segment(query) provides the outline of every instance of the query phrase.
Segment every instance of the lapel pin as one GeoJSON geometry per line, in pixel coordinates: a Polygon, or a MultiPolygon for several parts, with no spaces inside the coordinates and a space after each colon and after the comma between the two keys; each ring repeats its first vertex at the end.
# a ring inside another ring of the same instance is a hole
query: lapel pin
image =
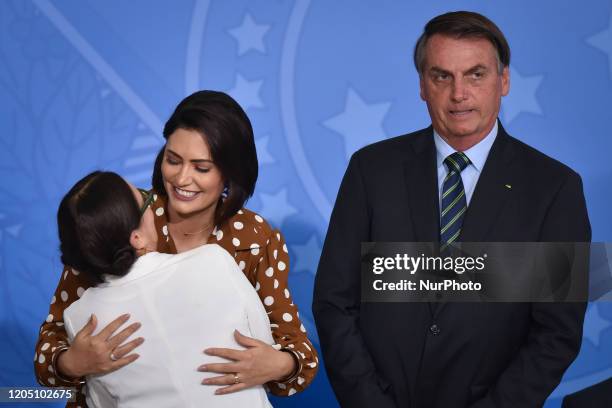
{"type": "Polygon", "coordinates": [[[509,184],[505,184],[505,187],[510,190],[512,189],[512,186],[509,184]]]}

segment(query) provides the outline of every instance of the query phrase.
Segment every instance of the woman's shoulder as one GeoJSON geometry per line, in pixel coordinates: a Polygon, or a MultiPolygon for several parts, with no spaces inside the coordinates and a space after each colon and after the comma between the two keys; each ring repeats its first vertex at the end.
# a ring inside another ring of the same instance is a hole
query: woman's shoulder
{"type": "Polygon", "coordinates": [[[266,246],[269,242],[271,235],[276,232],[262,216],[246,208],[242,208],[236,214],[229,218],[217,232],[217,238],[219,235],[231,237],[232,241],[236,244],[237,249],[246,249],[266,246]]]}
{"type": "Polygon", "coordinates": [[[155,214],[162,217],[162,215],[167,216],[164,214],[167,200],[166,194],[161,194],[153,188],[149,189],[140,189],[138,190],[145,191],[148,195],[152,195],[152,199],[150,203],[151,207],[154,211],[159,208],[163,209],[155,214]]]}

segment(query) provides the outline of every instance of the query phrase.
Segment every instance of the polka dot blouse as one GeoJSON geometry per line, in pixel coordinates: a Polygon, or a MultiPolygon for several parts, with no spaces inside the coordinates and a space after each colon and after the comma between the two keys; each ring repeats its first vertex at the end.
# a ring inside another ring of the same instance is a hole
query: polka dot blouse
{"type": "MultiPolygon", "coordinates": [[[[222,226],[213,230],[207,243],[216,243],[229,252],[256,290],[269,316],[272,334],[276,344],[275,348],[290,352],[299,362],[298,373],[285,383],[273,382],[266,384],[272,394],[282,396],[289,396],[303,390],[311,383],[318,369],[318,359],[316,351],[308,339],[296,306],[293,302],[287,284],[289,265],[288,250],[280,231],[272,229],[262,217],[244,208],[222,226]]],[[[63,311],[73,302],[78,299],[90,285],[84,276],[69,266],[65,266],[55,293],[51,300],[49,314],[41,327],[34,358],[35,373],[39,383],[44,386],[75,386],[75,382],[68,381],[55,373],[55,363],[57,356],[68,345],[66,332],[63,326],[63,311]]],[[[158,251],[165,253],[177,253],[176,248],[168,230],[168,221],[165,209],[166,202],[163,196],[155,194],[151,207],[155,215],[155,223],[158,234],[158,251]]],[[[84,388],[78,385],[77,402],[67,404],[66,407],[86,407],[84,388]]],[[[194,368],[199,363],[194,360],[194,368]]]]}

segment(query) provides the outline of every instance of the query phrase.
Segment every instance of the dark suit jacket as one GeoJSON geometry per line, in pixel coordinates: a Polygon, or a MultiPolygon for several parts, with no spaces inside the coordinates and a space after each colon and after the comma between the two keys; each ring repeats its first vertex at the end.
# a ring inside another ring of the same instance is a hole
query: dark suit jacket
{"type": "Polygon", "coordinates": [[[608,379],[572,394],[566,396],[563,400],[562,408],[608,408],[612,407],[612,378],[608,378],[608,379]]]}
{"type": "MultiPolygon", "coordinates": [[[[340,403],[345,407],[437,407],[444,408],[479,407],[539,407],[560,381],[562,375],[579,351],[586,304],[534,303],[453,303],[435,307],[428,303],[360,303],[360,243],[365,241],[434,242],[439,240],[439,212],[435,146],[431,127],[420,131],[367,146],[353,155],[341,185],[330,222],[315,282],[313,309],[329,379],[340,403]]],[[[574,171],[508,135],[501,126],[479,179],[464,219],[460,240],[466,242],[556,241],[590,242],[591,232],[580,177],[574,171]]]]}

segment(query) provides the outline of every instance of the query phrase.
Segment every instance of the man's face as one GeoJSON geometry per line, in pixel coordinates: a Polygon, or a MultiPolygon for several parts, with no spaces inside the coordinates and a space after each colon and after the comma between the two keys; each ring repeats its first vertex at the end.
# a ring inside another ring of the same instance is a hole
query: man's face
{"type": "Polygon", "coordinates": [[[509,92],[509,74],[507,66],[500,75],[498,68],[498,61],[495,48],[487,39],[475,38],[456,39],[452,37],[436,34],[431,37],[425,46],[425,61],[420,81],[420,95],[427,105],[434,129],[454,147],[464,150],[479,142],[490,132],[498,115],[502,97],[509,92]]]}

